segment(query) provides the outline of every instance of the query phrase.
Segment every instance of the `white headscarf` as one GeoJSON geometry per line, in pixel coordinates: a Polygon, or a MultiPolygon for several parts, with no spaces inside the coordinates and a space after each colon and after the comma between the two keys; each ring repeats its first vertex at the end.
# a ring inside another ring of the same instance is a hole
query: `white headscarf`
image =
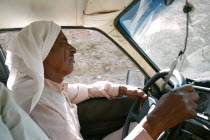
{"type": "Polygon", "coordinates": [[[8,88],[11,89],[14,94],[14,97],[17,103],[28,113],[30,113],[37,103],[42,93],[44,85],[44,73],[43,62],[45,58],[46,58],[52,47],[61,29],[61,27],[51,21],[38,21],[32,23],[21,30],[17,36],[12,42],[8,48],[7,55],[6,63],[10,69],[10,73],[8,81],[8,88]]]}

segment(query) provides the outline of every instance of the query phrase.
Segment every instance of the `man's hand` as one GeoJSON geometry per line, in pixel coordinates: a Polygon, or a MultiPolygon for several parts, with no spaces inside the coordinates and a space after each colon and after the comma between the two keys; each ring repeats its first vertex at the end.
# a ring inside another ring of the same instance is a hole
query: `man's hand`
{"type": "Polygon", "coordinates": [[[195,93],[193,93],[194,91],[193,87],[188,85],[187,85],[172,91],[162,96],[157,104],[155,108],[151,113],[147,115],[147,118],[145,122],[143,122],[143,126],[148,133],[150,134],[153,139],[156,139],[160,134],[162,132],[170,128],[175,126],[183,121],[187,119],[190,119],[196,117],[196,111],[198,107],[196,103],[197,100],[198,102],[199,96],[195,93]]]}
{"type": "Polygon", "coordinates": [[[138,97],[142,97],[140,98],[146,99],[147,97],[147,96],[142,90],[142,89],[137,87],[131,86],[125,85],[127,86],[120,86],[119,89],[119,94],[121,95],[125,95],[129,97],[129,98],[136,99],[138,97]]]}

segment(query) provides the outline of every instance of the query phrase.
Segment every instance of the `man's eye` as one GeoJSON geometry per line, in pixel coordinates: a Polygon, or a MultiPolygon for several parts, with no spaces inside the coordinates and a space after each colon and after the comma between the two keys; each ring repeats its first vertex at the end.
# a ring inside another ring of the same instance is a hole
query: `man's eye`
{"type": "Polygon", "coordinates": [[[64,43],[68,43],[68,41],[66,40],[62,40],[59,42],[64,43]]]}

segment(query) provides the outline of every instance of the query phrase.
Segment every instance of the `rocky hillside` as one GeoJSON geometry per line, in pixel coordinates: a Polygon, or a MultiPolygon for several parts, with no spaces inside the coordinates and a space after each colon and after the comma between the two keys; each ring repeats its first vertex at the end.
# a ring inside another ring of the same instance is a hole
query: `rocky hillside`
{"type": "MultiPolygon", "coordinates": [[[[66,35],[70,44],[71,44],[77,49],[77,53],[75,55],[75,68],[73,73],[66,77],[66,81],[70,83],[79,83],[90,84],[97,81],[106,80],[116,83],[125,84],[127,72],[129,69],[133,70],[137,69],[123,52],[118,48],[109,40],[105,36],[100,33],[96,31],[91,30],[69,29],[65,29],[64,32],[66,35]]],[[[8,46],[9,42],[18,34],[13,32],[0,34],[0,43],[4,49],[8,46]]]]}
{"type": "Polygon", "coordinates": [[[68,37],[69,41],[72,45],[76,47],[77,51],[75,55],[75,62],[76,60],[74,72],[70,75],[68,77],[67,81],[71,83],[78,83],[76,82],[85,83],[92,83],[101,80],[106,80],[111,81],[117,83],[125,84],[125,81],[128,69],[136,69],[135,67],[130,61],[123,53],[120,49],[116,47],[113,43],[100,33],[96,31],[86,30],[65,30],[65,33],[68,37]]]}

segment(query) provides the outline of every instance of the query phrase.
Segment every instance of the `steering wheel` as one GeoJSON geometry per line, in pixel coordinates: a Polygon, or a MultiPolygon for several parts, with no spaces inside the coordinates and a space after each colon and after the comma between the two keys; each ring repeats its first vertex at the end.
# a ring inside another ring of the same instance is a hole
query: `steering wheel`
{"type": "MultiPolygon", "coordinates": [[[[124,140],[124,139],[128,134],[130,123],[134,121],[138,123],[149,113],[149,111],[153,110],[158,100],[154,97],[153,96],[149,96],[144,102],[142,107],[140,111],[140,102],[141,98],[139,97],[135,100],[127,116],[124,127],[122,135],[122,140],[124,140]]],[[[154,84],[157,80],[164,77],[168,74],[170,70],[168,69],[161,71],[154,75],[146,84],[143,89],[144,92],[147,93],[150,86],[154,84]]],[[[175,87],[179,87],[185,84],[186,84],[185,78],[184,77],[178,70],[174,70],[172,75],[175,77],[178,83],[179,84],[175,87]]]]}

